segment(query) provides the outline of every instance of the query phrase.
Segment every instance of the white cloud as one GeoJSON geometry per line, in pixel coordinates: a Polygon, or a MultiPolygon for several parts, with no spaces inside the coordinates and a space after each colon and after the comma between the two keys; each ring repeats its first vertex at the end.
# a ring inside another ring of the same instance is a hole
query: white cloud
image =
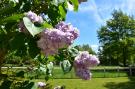
{"type": "Polygon", "coordinates": [[[97,54],[98,50],[99,45],[93,44],[94,45],[90,45],[93,50],[94,50],[97,54]]]}
{"type": "Polygon", "coordinates": [[[126,2],[126,4],[124,8],[124,9],[127,13],[133,15],[131,14],[135,14],[135,0],[126,0],[125,4],[126,2]]]}
{"type": "Polygon", "coordinates": [[[88,3],[83,3],[83,5],[80,5],[79,8],[79,12],[84,12],[93,11],[97,8],[93,2],[86,2],[88,3]]]}
{"type": "Polygon", "coordinates": [[[91,1],[87,2],[89,4],[84,3],[84,5],[80,5],[79,10],[79,12],[84,13],[89,13],[90,16],[94,16],[93,17],[98,24],[102,24],[103,23],[103,19],[101,17],[96,4],[94,0],[89,0],[91,1]],[[85,4],[86,4],[86,5],[85,6],[85,4]]]}
{"type": "Polygon", "coordinates": [[[135,0],[109,0],[105,1],[107,0],[102,0],[102,3],[98,3],[98,1],[95,3],[96,0],[88,0],[88,2],[84,3],[83,2],[81,6],[80,4],[79,11],[79,12],[83,13],[86,14],[84,13],[89,13],[90,16],[94,19],[95,19],[95,21],[96,23],[101,25],[102,23],[102,25],[105,24],[106,20],[109,20],[107,19],[111,18],[111,14],[114,9],[117,10],[121,9],[121,10],[129,15],[133,15],[134,14],[135,16],[135,0]]]}

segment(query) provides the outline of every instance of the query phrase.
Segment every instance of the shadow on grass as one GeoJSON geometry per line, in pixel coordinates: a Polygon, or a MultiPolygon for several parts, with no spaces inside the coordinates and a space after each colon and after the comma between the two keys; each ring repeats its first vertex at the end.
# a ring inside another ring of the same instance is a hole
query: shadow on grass
{"type": "Polygon", "coordinates": [[[109,89],[135,89],[135,77],[133,78],[129,78],[129,81],[127,82],[118,83],[112,82],[107,83],[105,86],[106,87],[109,89]]]}

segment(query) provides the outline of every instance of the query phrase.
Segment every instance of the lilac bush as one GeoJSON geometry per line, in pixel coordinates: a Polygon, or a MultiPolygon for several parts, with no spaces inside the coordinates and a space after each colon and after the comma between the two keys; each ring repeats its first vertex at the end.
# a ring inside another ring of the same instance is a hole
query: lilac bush
{"type": "MultiPolygon", "coordinates": [[[[1,56],[0,65],[0,74],[2,73],[1,68],[6,55],[10,52],[15,52],[16,56],[24,57],[29,55],[29,59],[39,59],[37,64],[39,64],[37,68],[33,67],[29,67],[27,72],[30,71],[30,72],[37,69],[42,70],[48,70],[44,72],[46,81],[49,79],[49,75],[51,72],[53,66],[52,63],[49,65],[46,64],[51,61],[55,61],[57,60],[52,58],[55,56],[50,56],[53,57],[49,59],[49,55],[53,55],[58,53],[58,49],[62,48],[66,48],[70,46],[79,35],[78,29],[74,27],[70,24],[68,24],[60,20],[65,20],[68,8],[68,2],[72,3],[70,5],[74,11],[77,11],[79,6],[78,2],[78,0],[63,0],[64,1],[58,0],[47,0],[43,1],[37,0],[36,1],[32,0],[3,0],[1,4],[2,12],[0,15],[1,19],[1,23],[0,24],[2,31],[0,31],[0,42],[1,42],[0,46],[0,50],[1,54],[4,54],[1,56]],[[40,47],[41,51],[46,55],[44,57],[39,50],[40,47]],[[42,67],[42,65],[46,66],[47,67],[42,67]],[[39,12],[39,15],[35,14],[39,12]],[[19,31],[15,29],[18,29],[19,26],[19,31]],[[25,13],[26,11],[25,16],[24,15],[24,11],[25,13]]],[[[16,79],[15,78],[15,77],[12,79],[19,81],[14,85],[12,87],[12,83],[11,85],[12,89],[16,89],[15,87],[19,89],[24,88],[25,85],[25,89],[35,89],[31,87],[35,84],[32,82],[28,83],[27,81],[21,82],[16,79]]],[[[82,76],[81,78],[85,79],[89,79],[91,75],[88,70],[88,67],[84,67],[84,70],[80,65],[80,68],[76,66],[76,72],[78,76],[82,76]]],[[[38,83],[35,88],[44,89],[48,89],[46,88],[48,84],[46,84],[42,82],[38,82],[38,83]]],[[[60,89],[59,88],[63,89],[63,87],[56,87],[56,89],[60,89]]],[[[95,65],[96,61],[90,62],[95,65]]],[[[0,85],[4,83],[6,81],[3,81],[0,85]]],[[[66,59],[71,61],[73,59],[66,59]]],[[[7,86],[6,82],[4,86],[7,86]]],[[[80,3],[82,1],[79,0],[80,3]]],[[[74,56],[71,57],[74,58],[74,56]]],[[[10,86],[7,87],[10,88],[10,86]]]]}
{"type": "MultiPolygon", "coordinates": [[[[39,35],[40,39],[37,41],[37,45],[41,50],[41,51],[46,57],[50,55],[54,55],[57,54],[59,49],[62,48],[69,47],[79,35],[78,29],[74,27],[70,24],[65,23],[65,22],[62,21],[60,22],[56,25],[55,26],[54,28],[45,28],[39,35]]],[[[85,80],[91,79],[92,74],[90,73],[89,68],[92,67],[93,67],[99,64],[100,62],[96,56],[94,55],[89,54],[87,51],[82,51],[84,52],[80,52],[78,56],[75,57],[74,64],[74,68],[76,73],[76,77],[77,76],[85,80]]],[[[32,22],[37,22],[42,23],[43,21],[42,17],[38,16],[33,12],[29,11],[26,15],[32,22]]],[[[21,31],[25,31],[26,29],[23,23],[24,22],[20,22],[19,26],[20,26],[21,31]]]]}

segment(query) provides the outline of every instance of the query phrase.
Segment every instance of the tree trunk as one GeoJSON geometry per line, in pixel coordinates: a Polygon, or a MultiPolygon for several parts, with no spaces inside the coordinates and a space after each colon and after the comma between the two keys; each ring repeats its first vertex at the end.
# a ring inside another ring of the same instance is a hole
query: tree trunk
{"type": "Polygon", "coordinates": [[[123,60],[123,64],[125,68],[127,66],[126,63],[126,58],[124,56],[123,60]]]}
{"type": "Polygon", "coordinates": [[[127,58],[126,48],[127,47],[123,48],[123,66],[126,67],[127,66],[126,62],[127,58]]]}
{"type": "Polygon", "coordinates": [[[1,73],[1,69],[3,62],[3,58],[2,51],[0,51],[0,76],[2,72],[1,73]]]}
{"type": "Polygon", "coordinates": [[[3,63],[5,55],[5,51],[0,49],[0,74],[2,74],[1,68],[2,68],[3,63]]]}

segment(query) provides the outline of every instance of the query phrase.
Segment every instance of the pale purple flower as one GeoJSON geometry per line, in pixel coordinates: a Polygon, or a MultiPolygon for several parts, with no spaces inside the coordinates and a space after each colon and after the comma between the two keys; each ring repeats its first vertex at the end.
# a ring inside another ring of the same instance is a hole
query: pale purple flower
{"type": "Polygon", "coordinates": [[[63,48],[64,47],[66,43],[61,41],[64,41],[61,39],[65,39],[64,38],[65,33],[57,29],[47,29],[45,30],[41,33],[41,38],[38,42],[38,47],[41,48],[42,51],[46,56],[51,55],[57,54],[59,48],[63,48]]]}
{"type": "Polygon", "coordinates": [[[66,23],[62,21],[56,25],[55,28],[58,29],[62,29],[64,25],[65,27],[66,23]]]}
{"type": "Polygon", "coordinates": [[[55,89],[61,89],[61,86],[57,86],[55,87],[53,88],[55,89]]]}
{"type": "Polygon", "coordinates": [[[90,62],[89,63],[91,64],[88,64],[92,67],[98,65],[100,62],[98,58],[94,55],[90,55],[90,62]]]}
{"type": "Polygon", "coordinates": [[[43,18],[40,16],[39,16],[35,13],[31,11],[30,10],[27,14],[26,12],[26,16],[33,22],[37,22],[41,24],[43,23],[43,18]]]}
{"type": "Polygon", "coordinates": [[[41,88],[45,87],[47,85],[43,82],[38,82],[38,87],[41,88]]]}
{"type": "Polygon", "coordinates": [[[63,22],[59,23],[57,26],[56,24],[56,29],[54,28],[50,29],[46,29],[41,33],[41,37],[39,41],[36,43],[38,43],[38,47],[42,49],[41,50],[46,56],[51,55],[57,54],[59,48],[62,48],[67,47],[72,44],[75,39],[77,38],[74,38],[78,36],[74,36],[74,32],[73,31],[75,30],[68,28],[71,26],[64,24],[66,23],[63,22]]]}
{"type": "Polygon", "coordinates": [[[79,66],[82,65],[88,67],[90,67],[98,65],[100,62],[98,58],[94,55],[89,54],[87,51],[84,51],[80,52],[80,54],[76,57],[75,58],[75,63],[77,64],[74,64],[79,66]],[[80,63],[81,63],[81,64],[80,65],[80,63]]]}
{"type": "Polygon", "coordinates": [[[66,24],[66,23],[62,21],[55,26],[58,30],[59,30],[63,31],[65,34],[65,38],[67,39],[65,39],[67,42],[67,44],[71,45],[75,39],[79,36],[79,30],[78,32],[77,28],[74,27],[70,24],[66,24]]]}
{"type": "Polygon", "coordinates": [[[85,51],[81,51],[83,52],[80,52],[78,56],[75,57],[74,64],[75,71],[77,76],[81,78],[86,80],[91,78],[91,73],[89,71],[89,67],[93,67],[99,64],[100,62],[98,58],[94,55],[89,54],[89,52],[85,51]]]}
{"type": "Polygon", "coordinates": [[[29,11],[30,12],[26,13],[26,15],[31,21],[35,21],[37,17],[37,14],[33,13],[35,12],[29,11]]]}
{"type": "Polygon", "coordinates": [[[89,69],[85,68],[81,67],[83,68],[78,68],[74,71],[76,71],[76,76],[80,77],[81,79],[88,80],[90,79],[92,74],[90,73],[89,69]]]}

